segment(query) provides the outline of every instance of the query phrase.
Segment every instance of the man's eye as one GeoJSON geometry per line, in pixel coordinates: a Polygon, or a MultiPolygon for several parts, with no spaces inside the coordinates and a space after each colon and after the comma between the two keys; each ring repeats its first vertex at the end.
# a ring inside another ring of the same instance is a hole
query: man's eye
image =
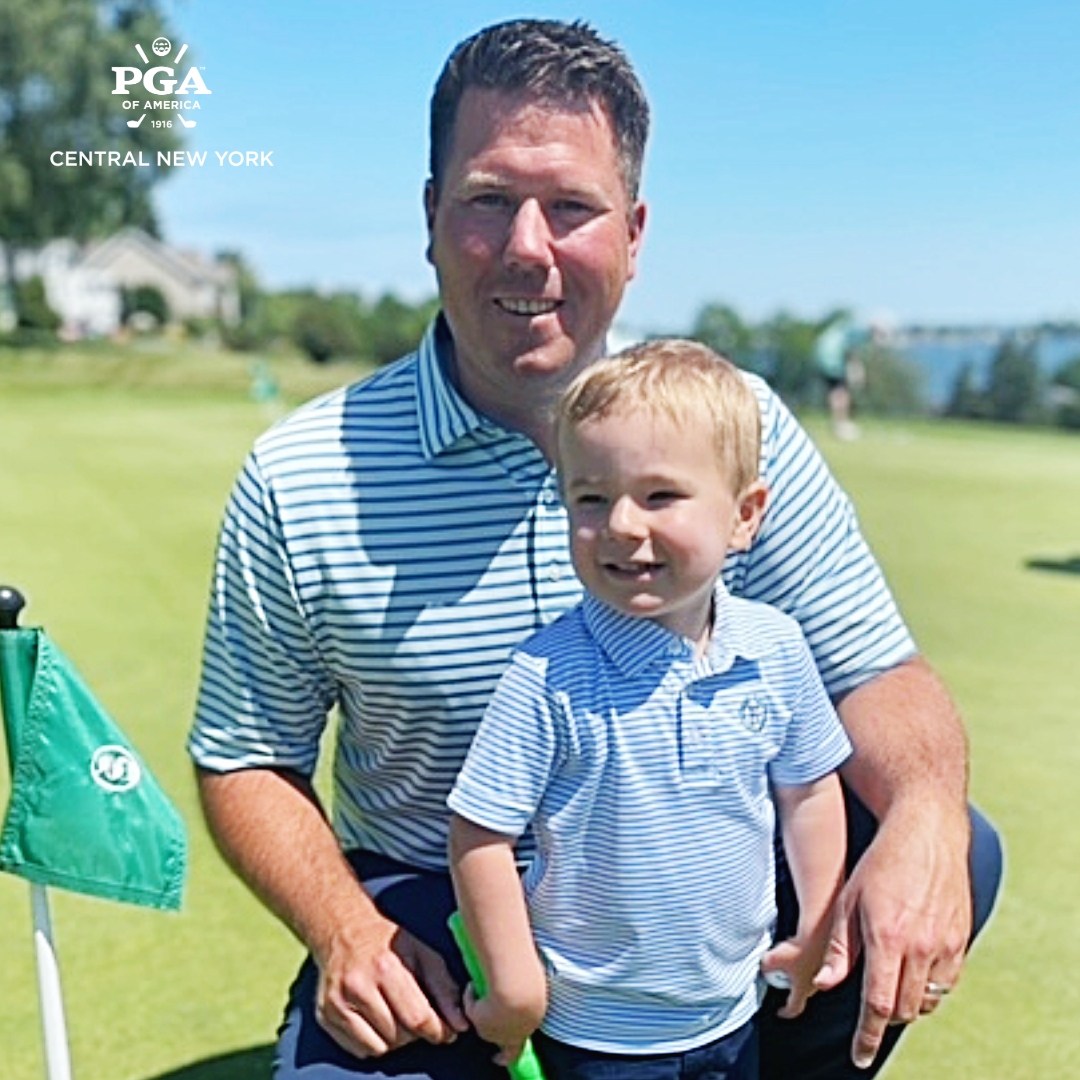
{"type": "Polygon", "coordinates": [[[595,211],[591,204],[580,200],[572,199],[561,199],[551,204],[551,212],[552,218],[566,226],[574,226],[582,224],[592,219],[595,215],[595,211]]]}
{"type": "Polygon", "coordinates": [[[506,207],[509,203],[509,199],[505,194],[497,192],[488,192],[475,195],[470,201],[473,206],[480,209],[501,209],[506,207]]]}

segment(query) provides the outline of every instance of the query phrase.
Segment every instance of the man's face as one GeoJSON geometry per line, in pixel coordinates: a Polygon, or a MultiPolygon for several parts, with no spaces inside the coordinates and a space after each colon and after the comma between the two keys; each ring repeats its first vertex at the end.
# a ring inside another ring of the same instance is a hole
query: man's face
{"type": "Polygon", "coordinates": [[[602,354],[604,339],[628,281],[633,277],[644,219],[644,206],[631,204],[623,182],[610,124],[600,106],[570,112],[545,106],[529,98],[470,88],[461,99],[440,192],[426,191],[430,259],[437,272],[443,308],[455,340],[459,386],[473,405],[490,416],[514,423],[515,411],[547,402],[585,364],[602,354]]]}

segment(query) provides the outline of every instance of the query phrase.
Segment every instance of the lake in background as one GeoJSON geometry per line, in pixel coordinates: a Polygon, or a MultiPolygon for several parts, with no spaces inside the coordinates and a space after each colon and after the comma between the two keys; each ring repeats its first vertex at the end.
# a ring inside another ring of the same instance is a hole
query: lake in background
{"type": "MultiPolygon", "coordinates": [[[[950,398],[957,376],[966,363],[971,363],[977,385],[983,388],[995,352],[1012,331],[988,331],[935,335],[900,332],[891,344],[896,351],[914,360],[925,372],[925,392],[928,403],[935,410],[942,409],[950,398]]],[[[1035,353],[1040,366],[1047,375],[1051,375],[1068,361],[1080,355],[1080,333],[1053,334],[1044,332],[1039,337],[1035,353]]]]}

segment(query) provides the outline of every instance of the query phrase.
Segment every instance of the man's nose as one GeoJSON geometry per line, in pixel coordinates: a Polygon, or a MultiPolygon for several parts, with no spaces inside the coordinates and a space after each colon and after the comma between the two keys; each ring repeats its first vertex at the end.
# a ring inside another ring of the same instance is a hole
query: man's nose
{"type": "Polygon", "coordinates": [[[520,204],[511,220],[504,250],[504,259],[508,265],[523,267],[540,266],[548,269],[553,265],[552,234],[549,223],[542,207],[536,199],[526,199],[520,204]]]}

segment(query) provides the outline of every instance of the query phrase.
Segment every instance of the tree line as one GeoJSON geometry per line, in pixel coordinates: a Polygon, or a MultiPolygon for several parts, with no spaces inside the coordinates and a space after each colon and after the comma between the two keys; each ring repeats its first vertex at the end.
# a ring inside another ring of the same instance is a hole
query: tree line
{"type": "MultiPolygon", "coordinates": [[[[150,193],[169,166],[159,166],[156,151],[181,148],[182,130],[130,124],[116,107],[108,80],[101,75],[115,65],[129,63],[132,43],[171,34],[160,0],[0,0],[0,236],[7,266],[0,266],[0,286],[6,284],[17,322],[7,341],[37,344],[55,339],[60,320],[49,307],[41,280],[15,281],[14,264],[17,252],[62,236],[79,240],[107,236],[128,224],[159,235],[150,193]],[[153,167],[129,169],[51,167],[47,151],[54,148],[145,152],[153,167]]],[[[267,350],[286,343],[321,364],[347,356],[378,365],[413,348],[437,307],[434,298],[411,304],[390,292],[372,300],[354,291],[325,295],[309,289],[265,292],[239,255],[231,255],[240,290],[241,319],[238,325],[188,325],[191,334],[216,333],[230,349],[267,350]]],[[[1014,423],[1050,423],[1080,429],[1080,355],[1047,374],[1037,361],[1038,331],[1004,339],[985,372],[961,368],[943,411],[949,416],[1014,423]]],[[[728,305],[718,302],[704,305],[684,334],[701,340],[745,368],[763,375],[796,408],[821,405],[825,388],[813,362],[813,341],[838,312],[813,321],[781,312],[754,323],[728,305]]],[[[857,410],[878,415],[916,415],[929,413],[920,363],[886,341],[865,345],[858,356],[866,378],[855,389],[857,410]]],[[[149,286],[126,290],[121,299],[125,322],[134,327],[153,327],[170,321],[167,305],[159,291],[149,286]]]]}
{"type": "MultiPolygon", "coordinates": [[[[890,416],[942,415],[946,417],[1023,424],[1047,424],[1080,430],[1080,352],[1048,373],[1038,359],[1040,337],[1066,331],[1080,341],[1076,326],[1046,324],[1006,334],[981,373],[969,362],[960,367],[943,407],[933,408],[927,398],[924,367],[908,353],[885,340],[860,347],[857,355],[864,374],[862,384],[853,387],[856,409],[864,414],[890,416]]],[[[822,406],[826,389],[814,363],[813,345],[821,331],[843,312],[832,311],[813,321],[781,312],[757,323],[745,320],[734,308],[721,302],[702,306],[688,334],[762,376],[795,408],[822,406]]],[[[920,327],[925,335],[933,328],[920,327]]]]}

